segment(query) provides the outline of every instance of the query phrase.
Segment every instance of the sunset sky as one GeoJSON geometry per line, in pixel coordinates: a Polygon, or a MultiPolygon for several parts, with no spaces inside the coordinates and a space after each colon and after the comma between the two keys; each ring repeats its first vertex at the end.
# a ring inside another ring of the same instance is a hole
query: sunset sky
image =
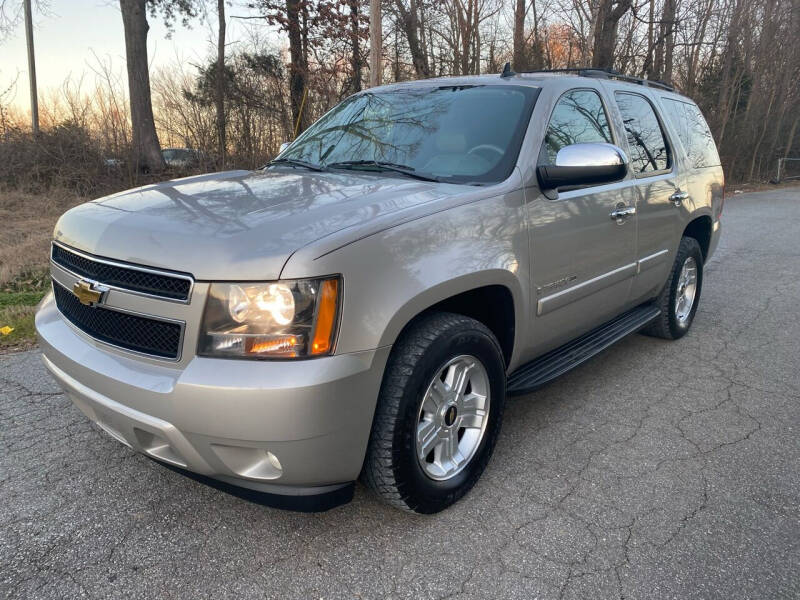
{"type": "MultiPolygon", "coordinates": [[[[50,0],[48,14],[34,14],[34,33],[37,73],[41,97],[53,89],[60,87],[69,75],[76,80],[83,74],[85,88],[93,87],[95,76],[91,68],[97,65],[97,57],[106,62],[111,61],[116,72],[125,73],[123,27],[118,3],[111,0],[50,0]]],[[[192,21],[190,30],[176,22],[171,40],[166,38],[167,30],[160,20],[151,18],[148,45],[152,68],[179,62],[199,64],[215,54],[216,16],[212,11],[210,23],[199,20],[192,21]]],[[[29,99],[24,24],[20,23],[11,34],[0,42],[0,91],[4,90],[18,77],[13,101],[20,109],[29,110],[29,99]]],[[[245,22],[228,18],[228,30],[229,50],[241,39],[247,35],[246,27],[255,27],[260,21],[245,22]]],[[[246,10],[228,7],[229,15],[244,14],[246,10]]]]}

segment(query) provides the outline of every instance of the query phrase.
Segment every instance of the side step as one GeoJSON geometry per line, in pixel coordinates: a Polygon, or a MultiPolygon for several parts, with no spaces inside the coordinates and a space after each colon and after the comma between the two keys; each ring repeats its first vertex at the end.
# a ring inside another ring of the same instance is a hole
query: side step
{"type": "Polygon", "coordinates": [[[531,392],[586,361],[629,334],[641,329],[660,314],[660,309],[650,303],[641,305],[622,314],[608,322],[562,346],[555,349],[518,368],[507,378],[507,392],[510,396],[531,392]]]}

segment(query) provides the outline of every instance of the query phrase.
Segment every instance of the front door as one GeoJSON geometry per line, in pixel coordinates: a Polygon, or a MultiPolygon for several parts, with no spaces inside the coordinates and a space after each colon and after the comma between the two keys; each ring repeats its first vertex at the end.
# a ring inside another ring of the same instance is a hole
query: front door
{"type": "MultiPolygon", "coordinates": [[[[568,191],[541,193],[528,204],[528,213],[532,263],[533,354],[542,353],[602,323],[624,310],[636,271],[636,214],[614,219],[611,214],[620,209],[630,209],[636,206],[635,180],[629,177],[620,182],[585,187],[568,191]]],[[[539,164],[553,164],[558,150],[568,144],[595,142],[617,143],[610,127],[608,113],[598,92],[593,89],[574,89],[563,94],[554,106],[539,158],[539,164]]]]}

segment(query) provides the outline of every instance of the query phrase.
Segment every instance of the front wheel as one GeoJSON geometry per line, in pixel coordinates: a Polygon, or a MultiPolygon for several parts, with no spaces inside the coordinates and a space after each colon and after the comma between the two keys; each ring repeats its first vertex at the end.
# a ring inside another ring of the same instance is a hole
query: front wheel
{"type": "Polygon", "coordinates": [[[693,321],[699,302],[703,278],[703,256],[699,244],[694,238],[683,237],[679,245],[675,260],[668,279],[662,291],[654,302],[661,310],[661,314],[642,331],[645,334],[666,339],[678,339],[687,333],[693,321]]]}
{"type": "Polygon", "coordinates": [[[361,480],[394,507],[424,513],[436,513],[451,505],[467,493],[478,480],[490,458],[500,430],[505,398],[505,366],[501,350],[495,336],[478,321],[453,313],[434,313],[421,318],[396,343],[388,362],[381,389],[361,480]]]}

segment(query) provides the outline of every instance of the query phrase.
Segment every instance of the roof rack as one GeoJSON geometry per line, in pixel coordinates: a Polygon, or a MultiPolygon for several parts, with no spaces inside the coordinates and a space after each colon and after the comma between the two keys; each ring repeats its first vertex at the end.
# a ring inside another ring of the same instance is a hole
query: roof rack
{"type": "MultiPolygon", "coordinates": [[[[542,70],[526,71],[520,72],[525,74],[532,73],[574,74],[579,76],[606,79],[610,79],[633,83],[644,86],[662,89],[669,91],[674,91],[674,87],[664,82],[657,80],[652,80],[628,76],[609,68],[587,67],[580,67],[578,68],[546,69],[542,70]]],[[[510,63],[506,63],[503,70],[501,77],[510,77],[518,74],[511,70],[510,63]]]]}

